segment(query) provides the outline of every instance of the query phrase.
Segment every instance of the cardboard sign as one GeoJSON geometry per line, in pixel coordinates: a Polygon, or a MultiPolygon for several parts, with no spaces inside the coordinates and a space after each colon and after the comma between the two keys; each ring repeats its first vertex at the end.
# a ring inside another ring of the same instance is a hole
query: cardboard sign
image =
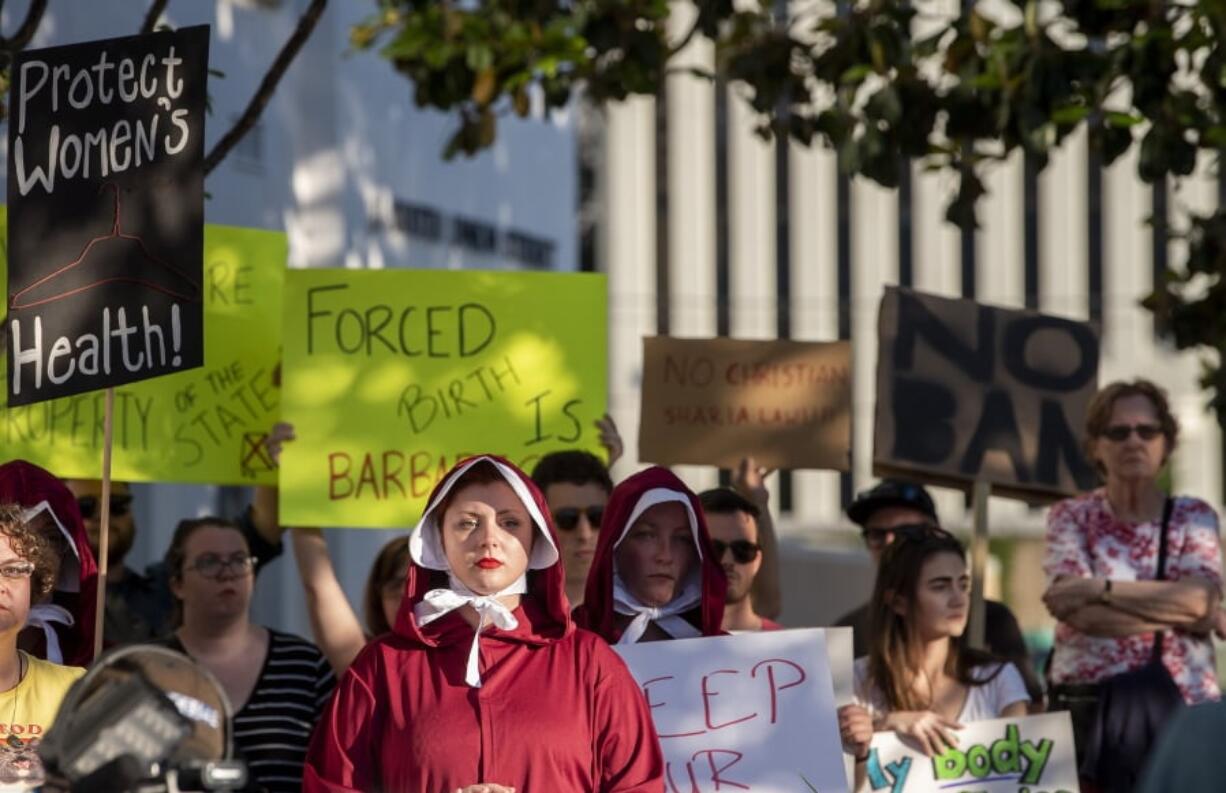
{"type": "Polygon", "coordinates": [[[767,468],[802,468],[849,469],[851,436],[851,347],[849,342],[746,341],[721,338],[699,340],[653,337],[644,339],[644,361],[639,446],[641,459],[665,465],[691,463],[734,468],[745,455],[750,455],[767,468]]]}
{"type": "Polygon", "coordinates": [[[931,758],[893,733],[879,733],[874,737],[863,780],[857,789],[858,793],[884,791],[891,793],[1080,793],[1071,720],[1066,711],[1012,719],[1002,719],[972,723],[957,731],[958,747],[931,758]]]}
{"type": "Polygon", "coordinates": [[[602,275],[458,271],[415,271],[291,270],[287,275],[284,318],[285,364],[282,417],[296,427],[297,439],[283,453],[280,482],[282,521],[290,525],[400,527],[415,523],[432,488],[458,460],[476,453],[502,454],[528,472],[544,453],[565,449],[600,450],[595,422],[606,410],[606,280],[602,275]]]}
{"type": "Polygon", "coordinates": [[[1082,452],[1081,440],[1088,403],[1096,390],[1100,349],[1097,329],[1087,324],[1027,311],[984,306],[970,300],[942,298],[889,287],[880,308],[874,470],[879,476],[900,475],[957,487],[980,481],[991,483],[994,493],[1032,500],[1052,499],[1093,488],[1098,478],[1082,452]]]}
{"type": "MultiPolygon", "coordinates": [[[[276,484],[276,472],[262,442],[279,416],[280,390],[272,380],[280,359],[281,305],[287,246],[284,233],[211,225],[204,227],[206,360],[201,368],[116,388],[112,472],[116,479],[137,482],[170,481],[215,484],[276,484]]],[[[104,392],[95,392],[26,405],[0,408],[0,460],[26,459],[67,478],[100,478],[104,392]]],[[[4,281],[4,262],[0,259],[0,281],[4,281]]]]}
{"type": "Polygon", "coordinates": [[[831,793],[848,790],[824,635],[821,630],[792,630],[614,646],[644,691],[666,760],[666,793],[708,793],[712,791],[751,790],[761,793],[793,793],[798,790],[831,793]]]}
{"type": "Polygon", "coordinates": [[[14,406],[121,385],[203,365],[202,272],[204,126],[209,36],[207,25],[146,35],[15,53],[11,74],[8,129],[9,270],[7,336],[8,405],[14,406]]]}

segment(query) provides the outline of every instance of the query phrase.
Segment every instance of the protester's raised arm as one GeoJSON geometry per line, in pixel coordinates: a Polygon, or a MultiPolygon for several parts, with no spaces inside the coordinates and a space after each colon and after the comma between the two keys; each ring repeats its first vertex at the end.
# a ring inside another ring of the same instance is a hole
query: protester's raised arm
{"type": "Polygon", "coordinates": [[[279,523],[278,506],[278,491],[276,487],[264,485],[255,487],[252,505],[252,523],[262,539],[270,545],[279,545],[284,529],[279,523]]]}
{"type": "Polygon", "coordinates": [[[764,482],[770,471],[757,465],[755,460],[751,457],[742,459],[734,474],[734,488],[751,501],[759,508],[759,515],[757,519],[758,543],[761,548],[762,562],[752,586],[754,613],[773,620],[778,618],[782,611],[782,599],[780,581],[778,543],[770,510],[770,493],[764,482]]]}
{"type": "Polygon", "coordinates": [[[318,529],[295,528],[290,531],[296,562],[304,588],[313,635],[317,645],[327,658],[337,676],[343,674],[366,643],[366,637],[360,622],[337,578],[325,540],[318,529]]]}

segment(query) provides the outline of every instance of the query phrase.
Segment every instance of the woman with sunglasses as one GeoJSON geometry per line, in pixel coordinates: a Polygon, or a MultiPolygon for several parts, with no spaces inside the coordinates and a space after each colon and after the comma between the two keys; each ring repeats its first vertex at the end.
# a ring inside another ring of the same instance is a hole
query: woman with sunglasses
{"type": "Polygon", "coordinates": [[[233,735],[237,754],[248,763],[249,789],[276,793],[302,790],[306,745],[336,682],[326,659],[315,646],[295,636],[274,631],[251,622],[249,612],[254,586],[255,559],[241,530],[233,522],[207,517],[179,522],[165,558],[179,626],[166,645],[188,655],[214,675],[225,690],[233,709],[233,735]]]}
{"type": "Polygon", "coordinates": [[[1167,496],[1159,478],[1177,444],[1178,426],[1163,389],[1145,379],[1107,384],[1093,399],[1087,412],[1085,450],[1104,480],[1103,487],[1055,505],[1049,512],[1044,568],[1049,584],[1043,601],[1058,622],[1050,671],[1052,708],[1071,710],[1079,752],[1087,747],[1092,726],[1098,715],[1097,686],[1111,677],[1143,667],[1152,658],[1157,643],[1161,661],[1185,701],[1191,705],[1220,697],[1210,632],[1215,627],[1222,587],[1218,515],[1200,498],[1167,496]],[[1163,580],[1157,580],[1162,537],[1167,544],[1163,580]],[[1160,642],[1155,642],[1155,631],[1163,631],[1160,642]]]}
{"type": "Polygon", "coordinates": [[[870,606],[872,629],[869,654],[855,661],[856,703],[839,709],[840,732],[846,749],[862,764],[867,758],[873,731],[894,731],[932,756],[956,745],[954,730],[969,722],[1026,715],[1029,698],[1023,678],[1015,665],[969,648],[965,634],[970,608],[970,580],[963,545],[946,531],[928,525],[916,524],[895,528],[895,540],[883,551],[870,606]]]}

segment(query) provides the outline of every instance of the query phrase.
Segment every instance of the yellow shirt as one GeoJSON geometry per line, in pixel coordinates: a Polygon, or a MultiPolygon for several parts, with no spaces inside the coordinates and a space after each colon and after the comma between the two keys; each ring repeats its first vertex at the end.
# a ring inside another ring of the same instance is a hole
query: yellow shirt
{"type": "Polygon", "coordinates": [[[86,672],[83,668],[59,665],[39,659],[22,652],[27,662],[25,673],[17,687],[0,693],[0,790],[17,789],[39,784],[44,781],[43,769],[35,748],[52,724],[69,687],[86,672]]]}

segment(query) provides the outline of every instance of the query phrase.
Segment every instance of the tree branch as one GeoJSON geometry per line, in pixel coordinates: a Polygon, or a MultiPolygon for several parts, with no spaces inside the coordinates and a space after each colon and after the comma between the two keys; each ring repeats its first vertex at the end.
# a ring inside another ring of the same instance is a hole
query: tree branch
{"type": "Polygon", "coordinates": [[[146,34],[153,32],[156,25],[167,5],[169,0],[153,0],[147,12],[139,33],[146,34]]]}
{"type": "Polygon", "coordinates": [[[225,158],[233,147],[255,126],[285,73],[315,28],[327,5],[327,0],[312,0],[311,4],[299,20],[295,30],[278,54],[243,113],[233,126],[215,145],[205,158],[204,171],[206,176],[225,158]]]}
{"type": "Polygon", "coordinates": [[[12,38],[0,37],[0,49],[8,50],[11,54],[17,52],[26,47],[38,29],[48,5],[48,0],[32,0],[27,12],[26,17],[12,38]]]}

